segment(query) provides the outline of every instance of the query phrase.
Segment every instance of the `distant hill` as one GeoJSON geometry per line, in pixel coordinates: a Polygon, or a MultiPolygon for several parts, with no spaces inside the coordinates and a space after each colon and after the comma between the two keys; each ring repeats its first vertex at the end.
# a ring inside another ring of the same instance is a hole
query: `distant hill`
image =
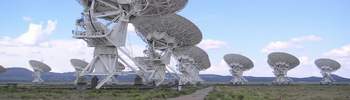
{"type": "MultiPolygon", "coordinates": [[[[1,74],[0,75],[0,82],[30,82],[33,80],[32,75],[33,72],[27,69],[23,68],[8,68],[6,72],[1,74]]],[[[45,81],[56,82],[71,82],[75,79],[74,72],[62,73],[56,73],[51,72],[43,74],[43,78],[45,81]]],[[[201,76],[204,81],[209,82],[221,82],[223,83],[228,82],[233,78],[230,76],[225,76],[210,74],[203,74],[199,76],[201,76]]],[[[273,77],[259,77],[245,76],[248,81],[253,82],[270,82],[275,78],[273,77]]],[[[304,78],[292,78],[294,81],[299,82],[318,82],[322,79],[319,77],[306,77],[304,78]]],[[[128,75],[118,76],[118,80],[122,81],[131,82],[133,81],[136,75],[134,74],[130,74],[128,75]]],[[[350,82],[350,79],[344,78],[333,74],[333,78],[339,82],[350,82]]],[[[168,73],[167,77],[171,77],[170,73],[169,75],[168,73]]]]}

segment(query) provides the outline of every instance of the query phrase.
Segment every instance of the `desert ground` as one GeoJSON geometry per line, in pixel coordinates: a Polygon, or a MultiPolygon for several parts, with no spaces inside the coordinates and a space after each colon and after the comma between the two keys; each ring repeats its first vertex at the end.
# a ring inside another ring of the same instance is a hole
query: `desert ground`
{"type": "Polygon", "coordinates": [[[337,85],[333,86],[315,85],[299,85],[277,86],[268,86],[270,85],[261,86],[255,85],[257,86],[215,86],[213,90],[209,94],[206,98],[208,100],[350,100],[350,86],[348,85],[337,85]]]}
{"type": "Polygon", "coordinates": [[[0,86],[0,100],[168,100],[166,99],[175,100],[187,99],[196,100],[202,100],[200,99],[209,100],[350,100],[350,85],[335,85],[331,86],[325,85],[310,84],[304,85],[299,84],[297,85],[280,86],[264,85],[249,85],[243,86],[221,85],[198,86],[196,87],[191,86],[183,88],[183,91],[179,92],[174,88],[165,87],[151,88],[145,88],[135,87],[131,86],[127,88],[106,88],[98,90],[89,89],[87,90],[77,90],[71,87],[62,88],[62,86],[54,87],[50,86],[50,88],[46,87],[41,87],[26,85],[28,86],[0,86]]]}

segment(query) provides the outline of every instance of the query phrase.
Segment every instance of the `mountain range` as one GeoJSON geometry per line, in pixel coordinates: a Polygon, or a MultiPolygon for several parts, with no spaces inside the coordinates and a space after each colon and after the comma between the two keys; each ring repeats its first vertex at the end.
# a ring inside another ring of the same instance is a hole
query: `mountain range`
{"type": "MultiPolygon", "coordinates": [[[[33,71],[23,68],[8,68],[6,72],[0,74],[0,82],[31,82],[33,79],[32,75],[33,71]]],[[[75,72],[60,73],[48,72],[49,73],[44,73],[43,72],[42,77],[45,81],[54,82],[71,82],[76,79],[75,78],[75,72]]],[[[233,78],[230,76],[225,76],[210,74],[201,74],[200,76],[205,82],[220,83],[228,83],[233,78]]],[[[245,76],[246,79],[250,82],[255,82],[259,83],[270,82],[275,78],[273,77],[261,77],[245,76]]],[[[322,79],[319,77],[307,77],[303,78],[291,78],[296,82],[318,82],[322,79]]],[[[136,75],[134,74],[130,74],[126,75],[122,75],[117,78],[119,81],[132,82],[133,82],[136,75]]],[[[334,79],[338,82],[346,83],[350,83],[350,79],[345,78],[337,75],[332,75],[334,79]]],[[[168,74],[167,77],[169,78],[173,75],[168,74]]]]}

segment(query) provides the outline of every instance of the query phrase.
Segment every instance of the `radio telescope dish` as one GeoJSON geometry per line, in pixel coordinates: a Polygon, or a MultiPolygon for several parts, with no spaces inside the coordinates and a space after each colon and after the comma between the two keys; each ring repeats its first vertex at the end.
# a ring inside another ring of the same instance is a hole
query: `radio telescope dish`
{"type": "Polygon", "coordinates": [[[6,72],[6,68],[4,68],[4,67],[0,65],[0,73],[2,73],[6,72]]]}
{"type": "Polygon", "coordinates": [[[134,0],[134,2],[132,5],[137,12],[136,15],[139,16],[159,16],[163,15],[172,14],[177,12],[183,9],[186,5],[188,1],[189,0],[134,0]]]}
{"type": "Polygon", "coordinates": [[[225,61],[230,67],[231,68],[230,71],[233,77],[232,83],[235,84],[243,84],[247,83],[247,81],[243,76],[243,72],[249,70],[253,68],[254,66],[253,62],[248,58],[242,55],[236,54],[228,54],[224,56],[224,59],[225,61]]]}
{"type": "Polygon", "coordinates": [[[317,59],[315,62],[316,65],[320,70],[329,72],[333,72],[337,70],[341,67],[340,63],[339,63],[336,61],[331,59],[325,58],[320,58],[322,59],[317,59]]]}
{"type": "Polygon", "coordinates": [[[205,51],[198,47],[194,46],[188,46],[186,47],[176,48],[173,50],[173,54],[177,60],[178,62],[177,66],[179,71],[181,74],[179,82],[180,86],[181,85],[189,83],[191,84],[195,84],[202,81],[202,80],[199,75],[200,70],[201,71],[209,68],[211,64],[210,65],[209,57],[205,51]]]}
{"type": "Polygon", "coordinates": [[[192,62],[193,65],[197,66],[198,70],[203,70],[207,69],[211,66],[208,54],[202,49],[196,46],[186,46],[188,47],[176,48],[173,50],[173,53],[179,61],[180,60],[187,59],[192,62]]]}
{"type": "Polygon", "coordinates": [[[335,80],[332,78],[331,73],[339,69],[340,69],[341,65],[341,64],[334,60],[326,58],[319,58],[321,59],[317,59],[315,62],[316,66],[321,70],[321,75],[322,73],[323,78],[320,83],[323,84],[333,84],[335,80]]]}
{"type": "Polygon", "coordinates": [[[268,64],[272,67],[274,71],[273,72],[276,77],[276,78],[273,82],[274,84],[278,84],[280,85],[284,84],[288,84],[293,81],[292,80],[292,79],[287,77],[287,72],[292,69],[299,65],[300,63],[299,59],[296,57],[290,54],[281,52],[274,52],[268,55],[268,64]]]}
{"type": "Polygon", "coordinates": [[[47,72],[51,71],[51,68],[46,64],[42,62],[34,60],[30,60],[29,62],[32,67],[34,71],[47,72]]]}
{"type": "MultiPolygon", "coordinates": [[[[178,47],[187,46],[192,46],[198,44],[202,39],[202,34],[198,27],[195,25],[190,21],[178,15],[174,14],[174,15],[165,16],[157,17],[137,17],[131,20],[132,24],[136,27],[135,28],[142,38],[146,41],[155,41],[155,40],[159,41],[159,45],[163,45],[164,44],[168,46],[178,47]]],[[[156,46],[158,46],[157,43],[156,46]]]]}
{"type": "Polygon", "coordinates": [[[70,61],[72,65],[75,69],[77,71],[82,71],[88,64],[88,62],[78,59],[71,59],[70,61]]]}
{"type": "Polygon", "coordinates": [[[76,84],[80,83],[78,82],[81,81],[85,80],[85,78],[84,77],[80,75],[83,70],[87,65],[88,67],[88,63],[86,61],[78,59],[71,59],[70,61],[72,65],[75,69],[76,70],[75,73],[76,78],[74,82],[76,84]]]}
{"type": "Polygon", "coordinates": [[[33,75],[34,79],[33,82],[36,83],[43,83],[44,81],[43,79],[42,81],[41,74],[42,73],[51,71],[51,68],[46,64],[42,62],[34,60],[30,60],[29,63],[33,69],[34,71],[33,75]]]}
{"type": "Polygon", "coordinates": [[[186,5],[188,1],[189,0],[129,0],[131,1],[123,0],[96,0],[96,2],[93,2],[93,0],[78,0],[79,3],[86,9],[90,9],[92,3],[95,3],[94,10],[95,13],[100,16],[103,16],[105,19],[112,20],[116,17],[122,15],[123,13],[127,13],[129,17],[130,16],[162,16],[170,14],[173,14],[183,9],[186,5]]]}

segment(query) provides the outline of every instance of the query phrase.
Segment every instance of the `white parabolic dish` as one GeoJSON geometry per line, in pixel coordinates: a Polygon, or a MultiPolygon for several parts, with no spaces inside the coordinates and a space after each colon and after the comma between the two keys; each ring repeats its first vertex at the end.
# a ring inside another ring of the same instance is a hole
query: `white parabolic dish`
{"type": "Polygon", "coordinates": [[[34,71],[47,72],[51,71],[51,68],[46,64],[39,61],[34,60],[30,60],[29,63],[33,69],[34,71]]]}
{"type": "MultiPolygon", "coordinates": [[[[98,0],[96,1],[101,1],[105,2],[106,3],[99,2],[94,2],[96,3],[95,10],[96,13],[107,13],[105,12],[112,13],[122,13],[121,9],[129,13],[133,16],[161,16],[171,14],[173,14],[183,9],[186,5],[188,1],[189,0],[131,0],[131,3],[127,4],[129,6],[122,7],[117,1],[119,0],[98,0]],[[108,3],[108,5],[104,4],[108,3]]],[[[78,0],[81,5],[86,9],[90,8],[89,7],[92,2],[92,0],[78,0]]],[[[113,15],[109,16],[106,16],[105,19],[110,20],[114,19],[117,15],[113,15]]]]}
{"type": "Polygon", "coordinates": [[[283,67],[287,67],[288,70],[292,69],[299,65],[300,63],[300,62],[297,57],[294,56],[290,54],[282,52],[272,52],[274,53],[270,53],[268,56],[268,64],[272,67],[276,67],[276,65],[283,64],[287,64],[287,66],[283,66],[283,67]]]}
{"type": "Polygon", "coordinates": [[[0,67],[0,73],[2,73],[6,72],[6,68],[4,68],[1,64],[0,67]]]}
{"type": "Polygon", "coordinates": [[[195,65],[199,67],[198,68],[199,70],[203,70],[207,69],[211,66],[208,54],[203,50],[200,48],[196,46],[186,46],[188,47],[175,48],[173,51],[173,52],[176,57],[177,58],[181,58],[181,57],[185,58],[189,58],[192,59],[195,65]]]}
{"type": "Polygon", "coordinates": [[[248,58],[242,55],[238,54],[228,54],[224,56],[224,59],[227,64],[228,62],[228,65],[235,64],[239,64],[243,67],[240,68],[244,71],[246,71],[254,67],[254,65],[252,61],[248,58]]]}
{"type": "Polygon", "coordinates": [[[192,46],[198,44],[202,39],[202,34],[198,27],[190,21],[185,18],[175,14],[172,15],[159,17],[137,17],[131,20],[131,22],[135,27],[136,31],[142,35],[140,36],[147,40],[145,41],[153,41],[150,38],[162,39],[168,43],[175,43],[177,47],[188,46],[192,46]]]}
{"type": "Polygon", "coordinates": [[[321,59],[317,59],[315,62],[316,66],[320,69],[324,71],[331,72],[333,72],[339,69],[340,69],[341,65],[341,64],[334,60],[326,58],[319,58],[321,59]],[[327,67],[326,69],[322,67],[327,67]]]}
{"type": "Polygon", "coordinates": [[[137,14],[135,15],[142,16],[159,16],[176,13],[177,12],[183,9],[186,5],[188,1],[189,0],[134,0],[134,2],[132,5],[137,12],[137,14]]]}
{"type": "Polygon", "coordinates": [[[77,70],[81,70],[85,68],[88,64],[87,62],[79,59],[71,59],[70,61],[73,67],[77,70]]]}

